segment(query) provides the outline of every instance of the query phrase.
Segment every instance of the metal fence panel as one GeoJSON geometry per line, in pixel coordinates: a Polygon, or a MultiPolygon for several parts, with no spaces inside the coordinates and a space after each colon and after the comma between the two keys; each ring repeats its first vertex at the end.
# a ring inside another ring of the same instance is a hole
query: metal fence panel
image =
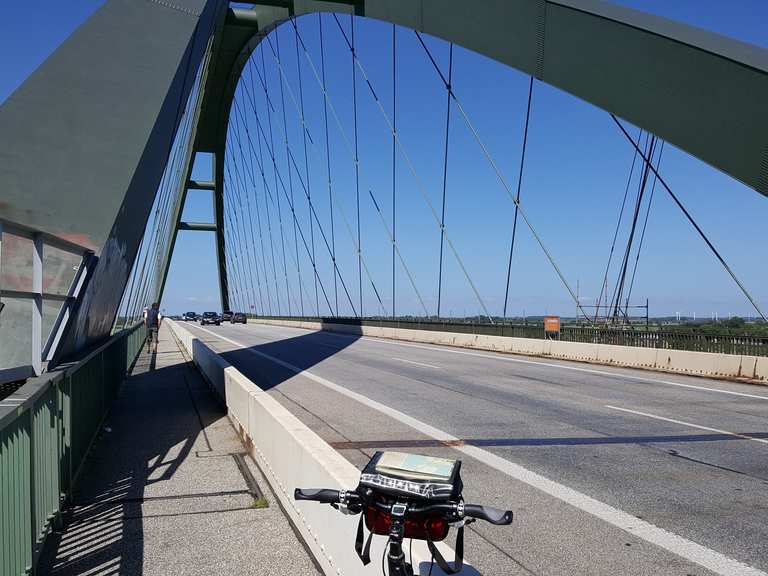
{"type": "Polygon", "coordinates": [[[660,330],[632,327],[563,326],[559,334],[546,334],[542,324],[481,323],[427,319],[390,319],[342,317],[294,317],[260,316],[259,318],[270,320],[314,321],[326,324],[335,324],[449,332],[537,339],[557,339],[563,341],[605,344],[650,348],[669,349],[757,356],[768,356],[768,337],[668,330],[660,330]]]}
{"type": "Polygon", "coordinates": [[[13,396],[19,403],[8,403],[0,408],[0,574],[11,576],[27,574],[32,570],[46,537],[64,502],[70,495],[89,451],[113,400],[145,341],[145,328],[140,325],[118,334],[77,364],[57,374],[30,381],[13,396]]]}

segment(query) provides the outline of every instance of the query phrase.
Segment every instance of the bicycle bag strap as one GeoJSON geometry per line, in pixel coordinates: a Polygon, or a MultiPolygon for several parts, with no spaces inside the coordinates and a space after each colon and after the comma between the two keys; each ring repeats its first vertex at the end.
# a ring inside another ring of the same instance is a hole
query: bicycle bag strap
{"type": "Polygon", "coordinates": [[[432,540],[428,538],[427,541],[428,548],[434,560],[435,560],[442,571],[447,574],[458,574],[463,568],[464,536],[464,527],[462,526],[458,528],[456,540],[454,566],[453,568],[450,567],[432,540]]]}
{"type": "Polygon", "coordinates": [[[364,514],[361,514],[360,516],[355,543],[355,549],[363,565],[367,565],[371,562],[370,555],[370,549],[373,533],[370,532],[363,548],[364,532],[364,514]]]}

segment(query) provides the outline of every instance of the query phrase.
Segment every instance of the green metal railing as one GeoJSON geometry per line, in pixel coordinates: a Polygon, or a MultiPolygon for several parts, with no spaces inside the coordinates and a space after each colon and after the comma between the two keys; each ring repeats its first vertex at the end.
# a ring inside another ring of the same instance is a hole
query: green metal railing
{"type": "Polygon", "coordinates": [[[560,339],[565,341],[610,344],[648,348],[682,350],[728,354],[759,356],[768,356],[768,338],[741,334],[729,334],[719,333],[670,331],[637,329],[633,330],[623,330],[606,328],[572,327],[564,326],[561,331],[560,339]]]}
{"type": "MultiPolygon", "coordinates": [[[[399,320],[370,318],[312,317],[282,317],[260,316],[259,319],[274,320],[315,321],[325,324],[337,324],[451,332],[538,339],[555,339],[563,341],[596,343],[649,348],[681,350],[759,356],[768,356],[768,337],[733,334],[715,334],[704,332],[689,332],[647,329],[643,327],[621,328],[615,327],[563,326],[559,334],[545,334],[543,324],[484,323],[419,319],[399,320]]],[[[249,318],[257,318],[249,314],[249,318]]]]}
{"type": "Polygon", "coordinates": [[[141,324],[120,332],[78,362],[31,380],[11,396],[0,402],[0,576],[15,576],[32,573],[43,543],[77,481],[87,454],[126,375],[139,353],[145,340],[145,329],[141,324]]]}

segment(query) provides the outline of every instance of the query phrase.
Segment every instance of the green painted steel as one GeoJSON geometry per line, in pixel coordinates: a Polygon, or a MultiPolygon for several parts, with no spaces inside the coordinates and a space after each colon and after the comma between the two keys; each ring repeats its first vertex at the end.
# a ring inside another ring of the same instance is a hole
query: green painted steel
{"type": "Polygon", "coordinates": [[[31,572],[47,535],[76,484],[91,446],[98,435],[102,423],[126,376],[144,344],[146,335],[145,327],[141,324],[120,332],[80,361],[62,370],[30,381],[0,405],[0,576],[17,576],[31,572]]]}
{"type": "Polygon", "coordinates": [[[767,196],[768,178],[768,50],[670,20],[598,0],[303,0],[282,5],[255,5],[252,10],[232,9],[225,24],[220,47],[214,57],[200,120],[198,150],[223,154],[232,98],[242,70],[255,46],[274,28],[292,17],[318,12],[355,13],[429,34],[492,58],[641,127],[767,196]]]}
{"type": "MultiPolygon", "coordinates": [[[[464,333],[483,335],[539,339],[553,339],[572,342],[607,344],[636,347],[757,356],[768,356],[768,337],[734,334],[698,332],[688,332],[640,327],[619,327],[563,326],[559,334],[546,334],[542,323],[515,324],[498,322],[494,324],[471,321],[454,321],[419,319],[407,320],[343,318],[335,317],[290,317],[260,316],[259,319],[319,322],[328,325],[336,324],[464,333]]],[[[248,318],[257,318],[249,313],[248,318]]]]}

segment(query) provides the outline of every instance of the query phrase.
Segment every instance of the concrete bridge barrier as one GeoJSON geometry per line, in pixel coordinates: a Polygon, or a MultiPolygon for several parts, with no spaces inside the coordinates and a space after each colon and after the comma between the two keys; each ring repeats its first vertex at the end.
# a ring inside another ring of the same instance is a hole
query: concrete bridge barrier
{"type": "MultiPolygon", "coordinates": [[[[359,481],[359,470],[278,402],[235,368],[178,322],[167,320],[174,334],[212,387],[226,404],[229,417],[253,458],[257,462],[290,519],[301,534],[324,573],[329,576],[377,575],[381,573],[380,559],[384,550],[385,538],[375,537],[371,549],[372,563],[364,567],[353,549],[359,516],[345,516],[329,506],[310,502],[294,502],[293,492],[296,487],[353,489],[359,481]]],[[[413,542],[413,565],[420,568],[420,574],[429,573],[430,555],[424,542],[413,542]]],[[[466,560],[463,575],[476,576],[480,575],[466,560]]],[[[440,550],[446,558],[453,558],[453,550],[441,543],[440,550]]],[[[443,575],[436,564],[431,574],[443,575]]]]}
{"type": "Polygon", "coordinates": [[[430,344],[445,345],[484,350],[610,365],[620,367],[636,368],[715,378],[739,379],[755,383],[768,384],[768,357],[638,347],[487,335],[343,324],[326,322],[268,319],[257,319],[248,319],[253,323],[346,333],[430,344]]]}

